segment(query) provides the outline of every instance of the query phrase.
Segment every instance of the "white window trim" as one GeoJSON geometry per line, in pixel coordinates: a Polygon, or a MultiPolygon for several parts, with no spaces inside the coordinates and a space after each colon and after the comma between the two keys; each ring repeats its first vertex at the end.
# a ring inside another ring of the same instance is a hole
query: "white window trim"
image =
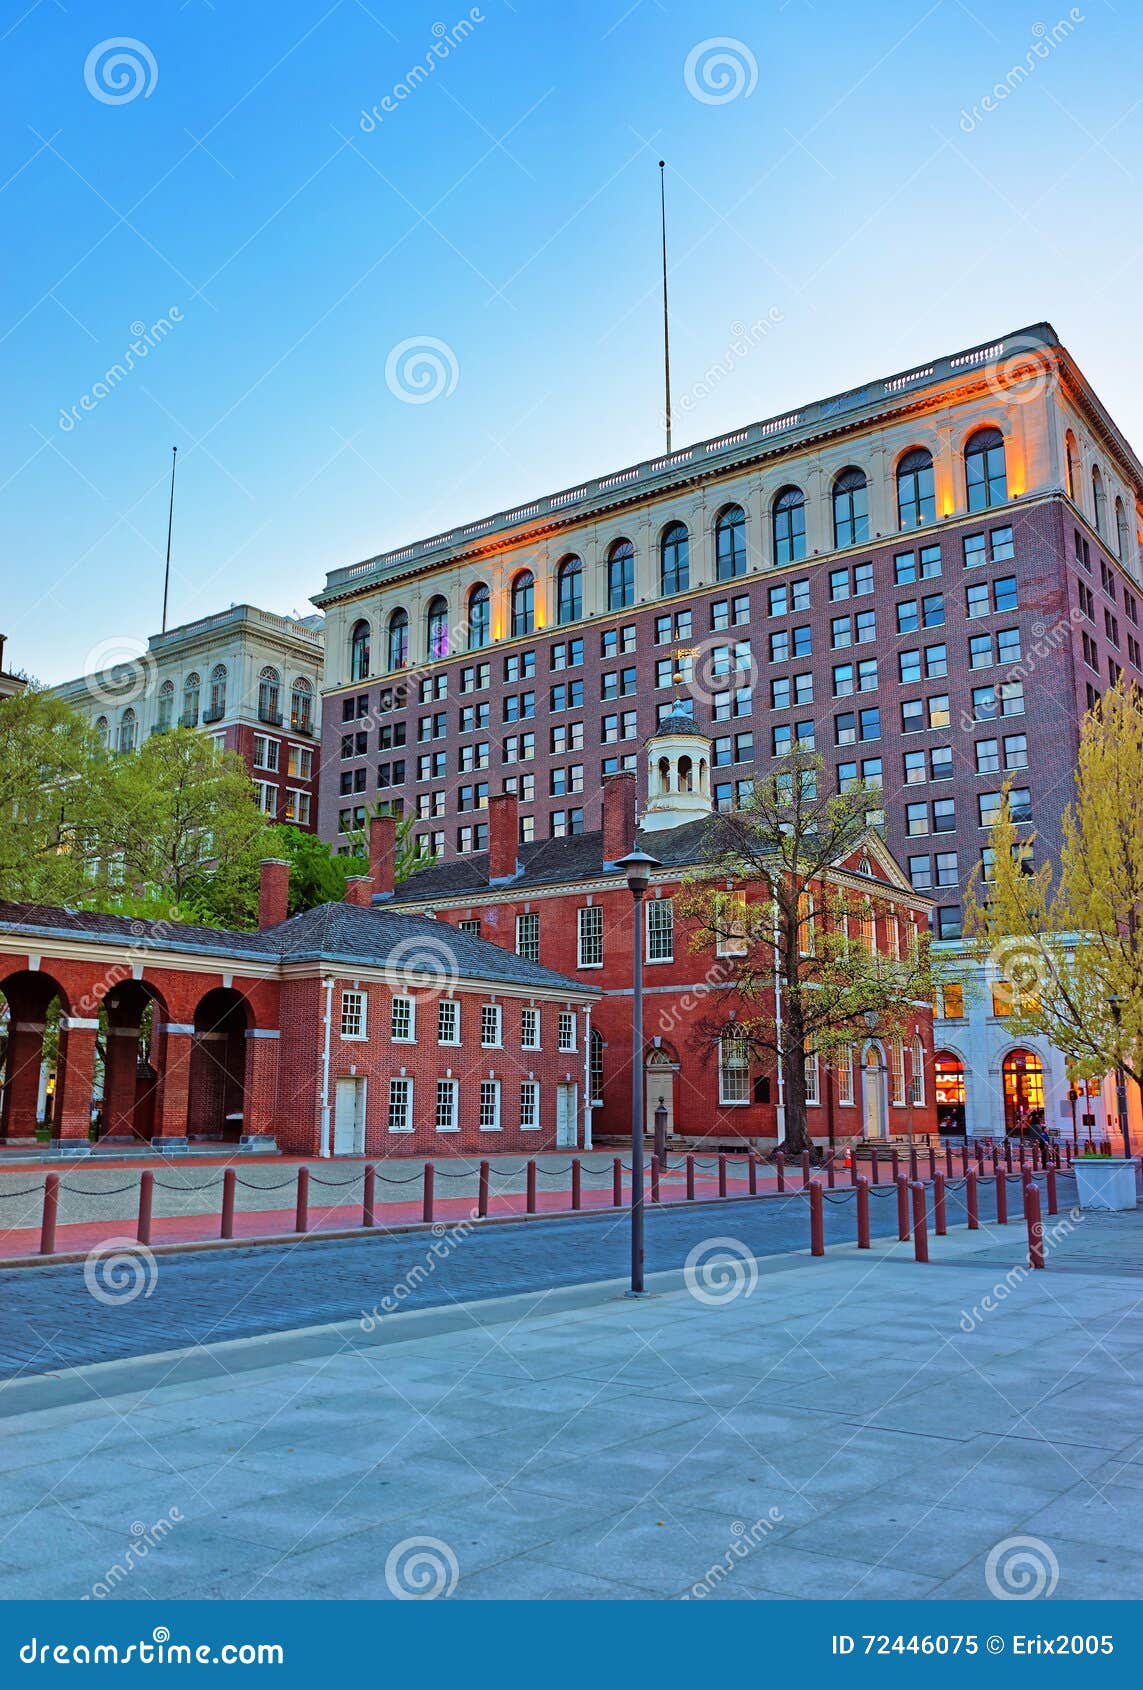
{"type": "Polygon", "coordinates": [[[396,1044],[411,1045],[416,1043],[416,1000],[408,994],[394,994],[391,1000],[390,1009],[390,1041],[396,1044]],[[396,1006],[400,1003],[408,1004],[409,1014],[409,1032],[405,1034],[398,1034],[393,1031],[393,1025],[396,1018],[396,1006]]]}
{"type": "Polygon", "coordinates": [[[438,1006],[438,1044],[452,1048],[461,1045],[461,1025],[460,1004],[458,1000],[452,999],[443,999],[438,1006]],[[454,1037],[441,1037],[441,1023],[440,1009],[446,1004],[451,1005],[455,1012],[453,1017],[454,1037]]]}
{"type": "Polygon", "coordinates": [[[498,1079],[480,1081],[480,1091],[478,1095],[478,1112],[483,1113],[484,1086],[491,1086],[495,1088],[494,1093],[496,1109],[495,1121],[490,1124],[480,1121],[479,1130],[483,1132],[498,1132],[502,1130],[502,1109],[503,1099],[502,1082],[498,1079]]]}
{"type": "Polygon", "coordinates": [[[481,1047],[487,1049],[498,1049],[503,1048],[503,1013],[502,1006],[498,1004],[483,1004],[481,1008],[481,1047]],[[496,1025],[496,1034],[494,1039],[485,1038],[486,1011],[491,1011],[495,1013],[496,1025]]]}
{"type": "Polygon", "coordinates": [[[412,1078],[407,1076],[391,1076],[387,1104],[387,1130],[394,1135],[408,1135],[414,1133],[414,1087],[412,1078]],[[392,1126],[393,1088],[399,1085],[405,1090],[408,1124],[403,1127],[392,1126]]]}
{"type": "Polygon", "coordinates": [[[527,1006],[522,1010],[521,1025],[521,1050],[538,1051],[542,1049],[542,1023],[541,1012],[537,1006],[527,1006]],[[535,1042],[526,1042],[523,1035],[524,1017],[529,1015],[534,1016],[535,1032],[535,1042]]]}
{"type": "Polygon", "coordinates": [[[438,1078],[437,1087],[437,1099],[436,1116],[434,1124],[437,1133],[460,1132],[459,1113],[459,1082],[454,1078],[438,1078]],[[441,1126],[439,1120],[440,1089],[443,1084],[451,1088],[452,1106],[450,1126],[441,1126]]]}
{"type": "Polygon", "coordinates": [[[725,1035],[719,1042],[718,1071],[719,1107],[731,1108],[748,1106],[751,1100],[750,1093],[749,1055],[746,1051],[742,1041],[735,1039],[733,1035],[725,1035]],[[734,1071],[744,1073],[746,1097],[730,1097],[726,1096],[725,1080],[727,1076],[727,1069],[724,1063],[722,1047],[724,1043],[737,1044],[743,1049],[744,1063],[740,1069],[736,1067],[734,1071]]]}
{"type": "Polygon", "coordinates": [[[368,1037],[368,992],[357,988],[343,988],[341,995],[339,1025],[340,1038],[346,1042],[366,1042],[368,1037]],[[348,1033],[342,1030],[345,1024],[345,1006],[347,997],[356,997],[359,1001],[360,1033],[348,1033]]]}
{"type": "Polygon", "coordinates": [[[674,913],[673,900],[669,897],[658,899],[650,899],[645,902],[645,912],[644,959],[648,966],[669,964],[674,962],[674,913]],[[665,933],[668,943],[668,952],[664,955],[652,955],[652,937],[653,919],[653,912],[666,910],[666,923],[657,930],[656,936],[661,939],[665,933]]]}
{"type": "Polygon", "coordinates": [[[521,1115],[520,1130],[529,1132],[542,1130],[541,1103],[541,1089],[539,1081],[525,1080],[521,1082],[521,1115]],[[526,1125],[523,1119],[523,1092],[526,1087],[530,1089],[534,1098],[535,1110],[535,1120],[531,1123],[526,1125]]]}
{"type": "Polygon", "coordinates": [[[601,905],[583,905],[577,909],[577,970],[601,970],[604,965],[603,953],[604,937],[601,905]],[[592,911],[592,926],[596,925],[594,913],[598,911],[598,939],[600,957],[598,961],[584,961],[584,941],[585,931],[588,925],[588,914],[592,911]]]}

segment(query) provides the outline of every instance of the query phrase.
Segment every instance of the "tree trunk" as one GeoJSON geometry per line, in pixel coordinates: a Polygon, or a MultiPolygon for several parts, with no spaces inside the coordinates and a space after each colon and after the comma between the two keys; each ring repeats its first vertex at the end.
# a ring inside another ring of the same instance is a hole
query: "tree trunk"
{"type": "Polygon", "coordinates": [[[785,1120],[785,1140],[783,1148],[788,1155],[798,1155],[811,1148],[807,1127],[804,1043],[804,1030],[801,1015],[795,1007],[792,1014],[788,1012],[783,1031],[782,1073],[785,1120]]]}

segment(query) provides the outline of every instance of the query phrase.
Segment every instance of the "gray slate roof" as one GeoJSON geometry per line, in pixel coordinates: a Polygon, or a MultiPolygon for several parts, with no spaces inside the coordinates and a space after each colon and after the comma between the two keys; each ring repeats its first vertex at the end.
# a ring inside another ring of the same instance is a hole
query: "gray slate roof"
{"type": "Polygon", "coordinates": [[[203,952],[233,959],[272,962],[314,961],[399,968],[412,976],[471,979],[492,984],[594,995],[594,988],[519,957],[507,949],[428,917],[381,906],[368,909],[339,902],[323,905],[256,932],[243,932],[181,923],[141,920],[119,915],[0,901],[0,932],[25,938],[62,936],[140,951],[203,952]]]}
{"type": "MultiPolygon", "coordinates": [[[[603,838],[601,830],[563,838],[551,839],[520,847],[518,857],[523,871],[510,882],[513,889],[597,879],[604,874],[603,838]]],[[[427,904],[469,893],[478,894],[489,889],[487,853],[481,853],[436,863],[421,870],[397,888],[388,905],[406,903],[427,904]]],[[[637,832],[635,845],[671,868],[697,867],[709,859],[721,818],[712,814],[670,829],[637,832]]],[[[620,872],[612,870],[618,882],[623,880],[620,872]]]]}

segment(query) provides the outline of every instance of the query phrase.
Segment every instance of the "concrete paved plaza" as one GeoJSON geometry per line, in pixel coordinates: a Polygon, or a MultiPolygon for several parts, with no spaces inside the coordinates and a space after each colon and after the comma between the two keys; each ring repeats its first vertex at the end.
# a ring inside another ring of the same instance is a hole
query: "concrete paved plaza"
{"type": "Polygon", "coordinates": [[[371,1332],[357,1324],[248,1338],[178,1356],[148,1357],[8,1383],[1,1391],[0,1596],[219,1598],[561,1598],[984,1597],[1008,1589],[1090,1598],[1143,1594],[1143,1456],[1138,1379],[1143,1356],[1143,1226],[1138,1215],[1084,1217],[1051,1248],[1047,1273],[1023,1273],[1023,1227],[934,1239],[928,1267],[897,1244],[755,1260],[733,1248],[734,1207],[707,1212],[723,1237],[688,1274],[656,1275],[653,1295],[635,1303],[603,1284],[396,1315],[371,1332]]]}

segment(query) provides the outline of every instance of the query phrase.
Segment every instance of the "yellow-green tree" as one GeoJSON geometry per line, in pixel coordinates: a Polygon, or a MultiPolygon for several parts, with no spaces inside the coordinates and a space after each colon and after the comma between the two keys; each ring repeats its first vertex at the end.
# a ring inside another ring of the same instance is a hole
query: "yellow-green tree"
{"type": "Polygon", "coordinates": [[[19,902],[78,903],[89,890],[82,841],[92,802],[99,802],[110,776],[110,763],[93,731],[70,707],[37,686],[0,702],[0,898],[19,902]]]}
{"type": "Polygon", "coordinates": [[[1137,1085],[1143,1085],[1143,697],[1133,685],[1120,681],[1086,715],[1081,730],[1074,800],[1064,813],[1059,865],[1048,862],[1031,872],[1031,838],[1012,822],[1006,799],[989,836],[993,854],[991,878],[966,896],[966,922],[978,955],[990,961],[1012,988],[1012,1031],[1043,1034],[1067,1054],[1072,1078],[1105,1074],[1120,1062],[1137,1085]]]}

